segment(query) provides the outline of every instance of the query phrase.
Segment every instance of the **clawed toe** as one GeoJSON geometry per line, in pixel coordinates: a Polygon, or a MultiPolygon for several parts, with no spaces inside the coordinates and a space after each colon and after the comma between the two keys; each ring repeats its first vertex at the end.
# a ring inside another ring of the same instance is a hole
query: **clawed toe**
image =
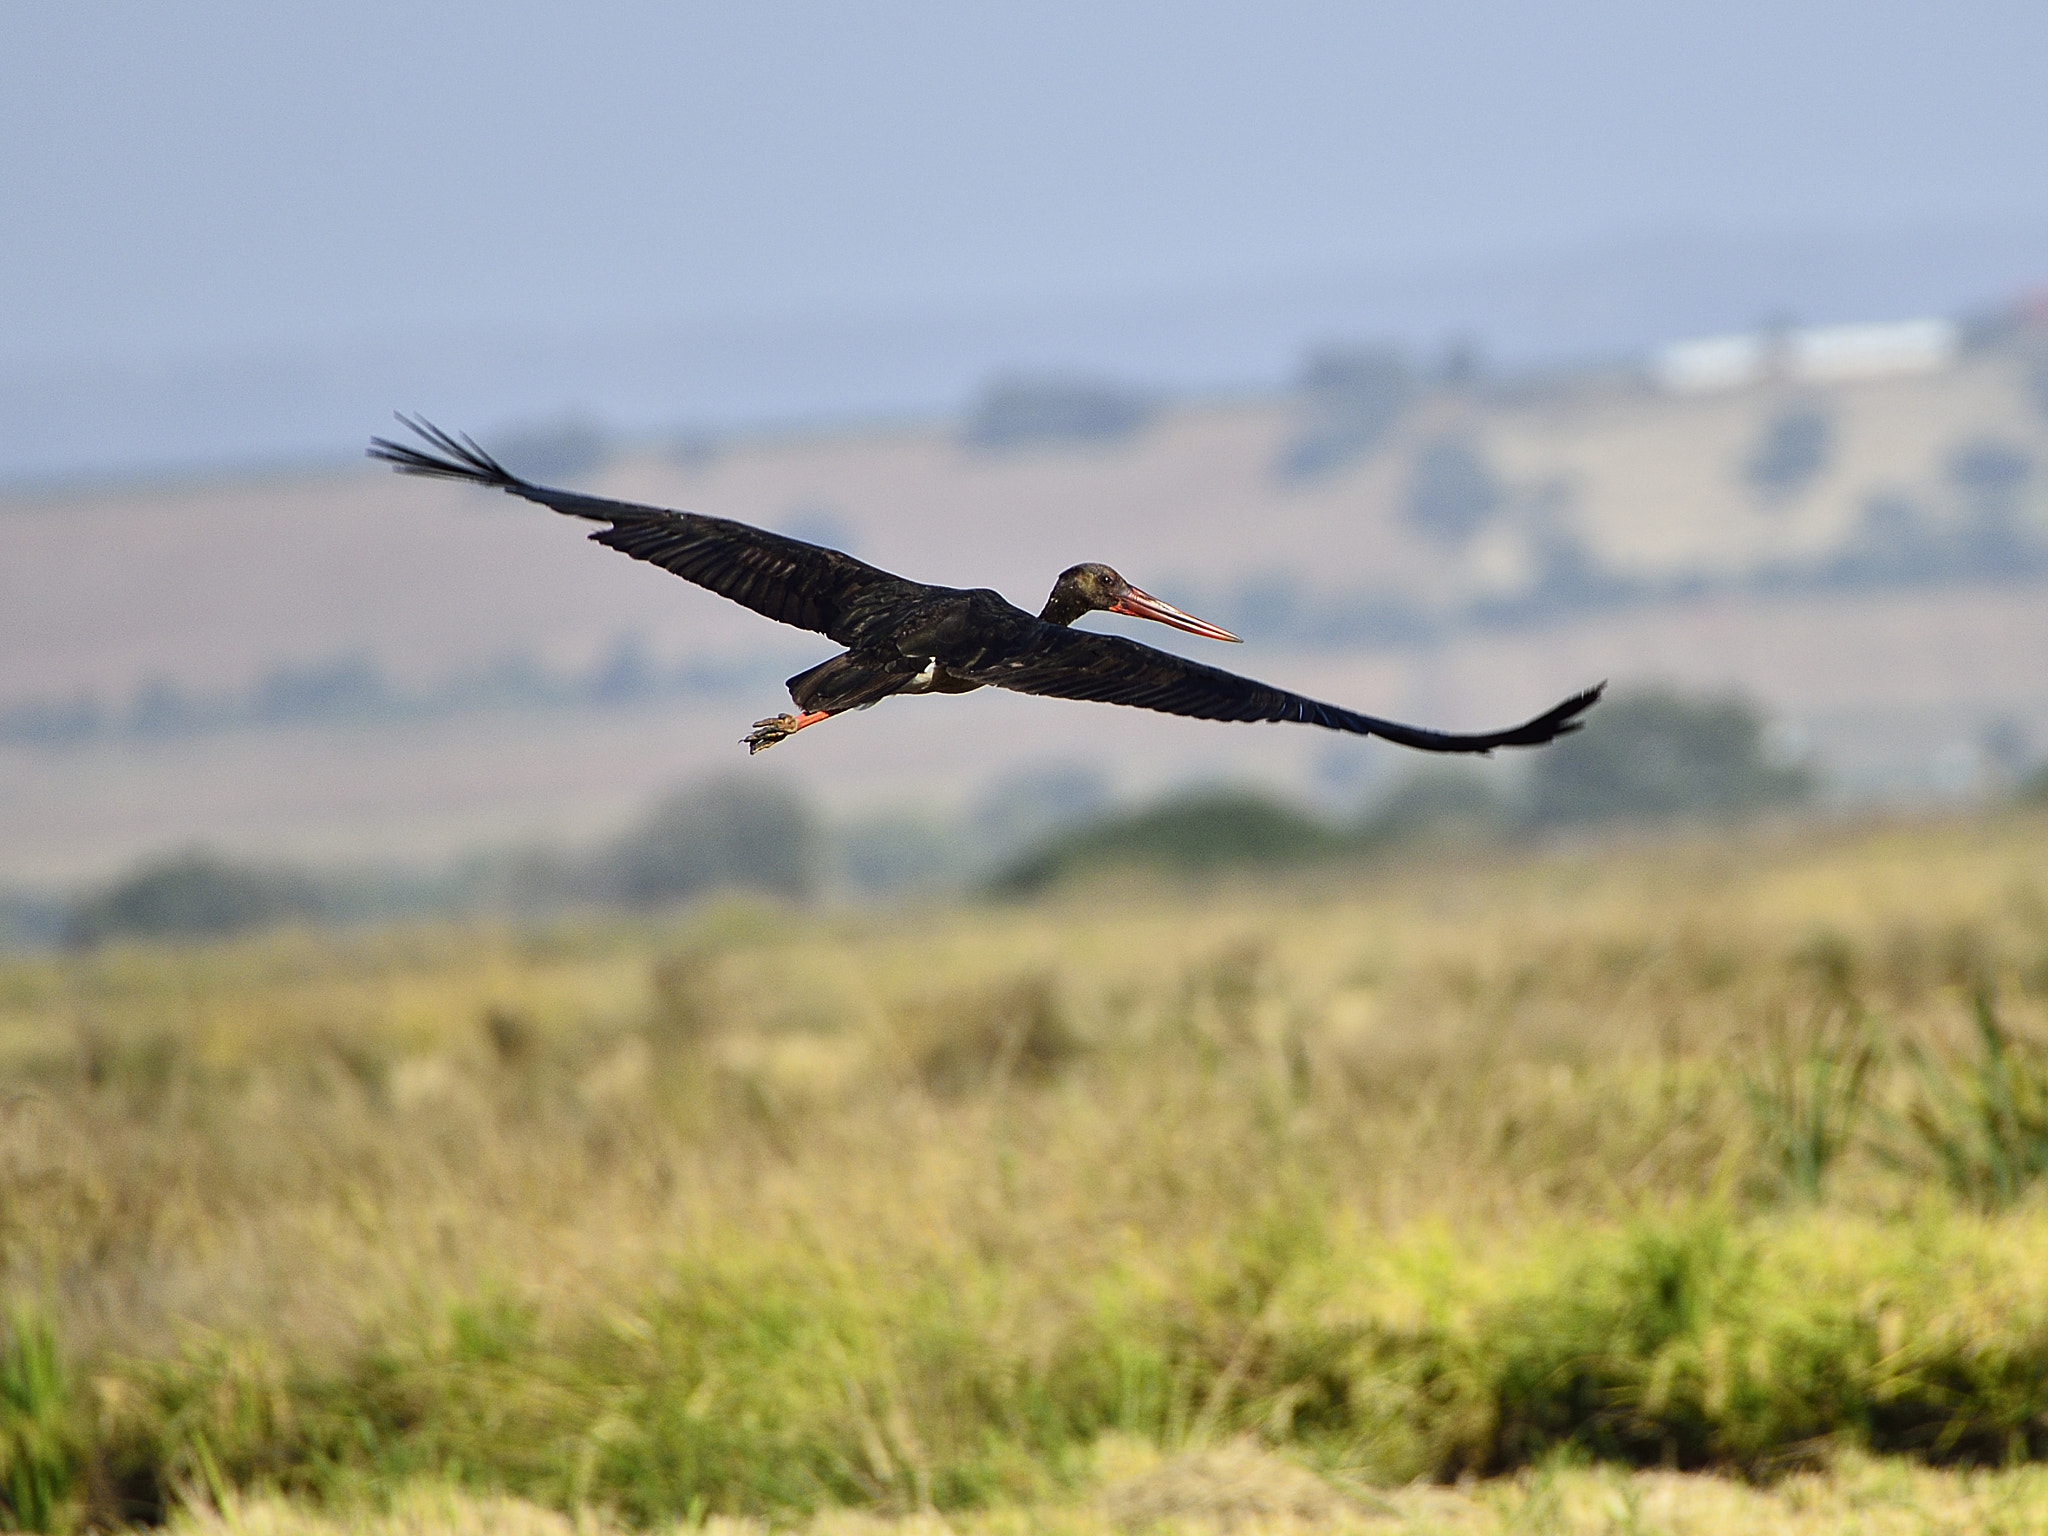
{"type": "Polygon", "coordinates": [[[753,728],[741,741],[748,747],[750,755],[754,755],[784,739],[799,728],[798,716],[786,713],[778,716],[756,721],[753,728]]]}

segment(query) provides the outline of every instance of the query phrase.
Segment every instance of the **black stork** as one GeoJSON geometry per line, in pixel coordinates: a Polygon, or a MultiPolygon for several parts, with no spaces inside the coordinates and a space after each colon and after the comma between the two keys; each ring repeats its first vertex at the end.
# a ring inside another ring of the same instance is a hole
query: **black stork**
{"type": "Polygon", "coordinates": [[[722,518],[640,505],[535,485],[509,472],[472,440],[402,415],[398,418],[433,451],[376,437],[368,453],[405,473],[493,487],[570,515],[608,524],[589,538],[671,572],[770,618],[824,635],[847,649],[787,681],[797,711],[757,722],[743,742],[752,754],[842,712],[899,694],[967,692],[987,685],[1030,694],[1122,704],[1211,721],[1298,721],[1433,752],[1486,754],[1502,746],[1536,747],[1575,730],[1606,685],[1598,685],[1511,729],[1467,736],[1422,729],[1339,708],[1116,636],[1068,627],[1084,613],[1099,610],[1150,619],[1208,638],[1235,642],[1239,637],[1142,592],[1106,565],[1085,562],[1061,573],[1041,614],[1034,616],[990,589],[958,589],[912,582],[834,550],[722,518]]]}

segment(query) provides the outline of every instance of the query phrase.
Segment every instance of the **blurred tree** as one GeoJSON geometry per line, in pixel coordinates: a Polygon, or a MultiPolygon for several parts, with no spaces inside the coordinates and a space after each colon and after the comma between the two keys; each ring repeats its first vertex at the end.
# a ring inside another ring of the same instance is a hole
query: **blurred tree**
{"type": "Polygon", "coordinates": [[[2048,417],[2048,350],[2036,354],[2028,365],[2026,380],[2028,392],[2038,413],[2048,417]]]}
{"type": "Polygon", "coordinates": [[[610,454],[610,445],[603,431],[590,419],[573,415],[548,423],[521,428],[496,436],[495,453],[512,472],[541,484],[558,484],[590,475],[602,466],[610,454]]]}
{"type": "Polygon", "coordinates": [[[745,888],[793,898],[807,897],[816,885],[820,834],[806,804],[788,790],[750,780],[726,779],[688,788],[671,795],[599,857],[592,877],[596,895],[632,906],[653,907],[676,903],[716,889],[745,888]]]}
{"type": "Polygon", "coordinates": [[[1358,827],[1357,839],[1367,846],[1434,839],[1482,837],[1504,830],[1510,821],[1511,806],[1484,772],[1468,767],[1439,767],[1420,768],[1401,780],[1371,805],[1358,827]]]}
{"type": "Polygon", "coordinates": [[[1455,391],[1469,391],[1478,386],[1484,378],[1485,364],[1478,342],[1471,337],[1459,336],[1451,339],[1446,343],[1438,364],[1437,377],[1444,388],[1455,391]]]}
{"type": "Polygon", "coordinates": [[[1111,801],[1110,786],[1099,769],[1083,763],[1050,763],[1024,768],[1000,778],[983,793],[970,812],[969,824],[977,845],[1000,858],[1082,822],[1101,818],[1111,801]]]}
{"type": "Polygon", "coordinates": [[[1526,807],[1530,820],[1540,825],[1686,816],[1726,819],[1808,800],[1816,787],[1810,770],[1771,763],[1764,749],[1764,717],[1754,705],[1738,698],[1691,698],[1667,691],[1647,691],[1609,699],[1592,713],[1585,728],[1536,753],[1529,772],[1526,807]]]}
{"type": "Polygon", "coordinates": [[[1972,499],[2009,502],[2024,488],[2032,474],[2032,460],[2023,450],[1998,439],[1978,438],[1958,445],[1949,455],[1947,469],[1949,480],[1972,499]]]}
{"type": "Polygon", "coordinates": [[[723,438],[708,429],[684,430],[669,441],[665,455],[671,463],[688,470],[703,470],[717,461],[727,449],[723,438]]]}
{"type": "Polygon", "coordinates": [[[64,925],[64,940],[71,945],[90,945],[118,938],[186,938],[219,936],[323,916],[325,904],[321,890],[310,878],[296,873],[241,866],[195,850],[150,863],[73,905],[64,925]]]}
{"type": "Polygon", "coordinates": [[[609,652],[598,664],[588,682],[588,696],[597,702],[614,703],[642,698],[655,691],[658,681],[643,641],[638,633],[630,631],[620,635],[609,652]]]}
{"type": "Polygon", "coordinates": [[[253,704],[253,718],[265,724],[364,717],[389,707],[393,700],[374,659],[359,653],[305,665],[288,665],[275,668],[259,684],[253,704]]]}
{"type": "Polygon", "coordinates": [[[2024,722],[2011,713],[2000,712],[1985,720],[1978,733],[1977,746],[1983,761],[1998,783],[2008,786],[2023,782],[2033,759],[2032,740],[2024,722]]]}
{"type": "Polygon", "coordinates": [[[1120,385],[1086,379],[1013,377],[995,380],[968,414],[964,439],[975,447],[995,449],[1059,442],[1108,442],[1128,437],[1139,431],[1151,417],[1151,403],[1136,391],[1120,385]]]}
{"type": "Polygon", "coordinates": [[[930,892],[960,884],[974,860],[973,851],[952,826],[915,817],[898,815],[869,818],[838,827],[835,838],[838,869],[848,886],[860,892],[901,896],[915,892],[930,892]]]}
{"type": "Polygon", "coordinates": [[[470,852],[458,860],[427,889],[418,903],[421,910],[436,911],[540,914],[569,908],[590,895],[583,861],[561,851],[541,846],[509,846],[470,852]]]}
{"type": "Polygon", "coordinates": [[[1755,491],[1774,500],[1798,495],[1827,465],[1832,451],[1833,426],[1829,416],[1815,405],[1805,403],[1780,408],[1764,424],[1744,464],[1744,476],[1755,491]]]}
{"type": "Polygon", "coordinates": [[[1318,820],[1265,796],[1245,790],[1216,789],[1192,793],[1135,813],[1108,818],[1058,835],[1010,867],[992,883],[996,890],[1024,894],[1070,878],[1134,868],[1173,873],[1200,873],[1228,867],[1293,862],[1341,851],[1345,841],[1318,820]]]}
{"type": "Polygon", "coordinates": [[[515,649],[500,652],[479,668],[449,681],[440,691],[440,703],[443,709],[518,707],[561,703],[575,695],[574,683],[555,678],[530,651],[515,649]]]}
{"type": "Polygon", "coordinates": [[[1417,451],[1403,509],[1408,522],[1434,541],[1450,546],[1462,544],[1490,519],[1503,501],[1501,488],[1487,461],[1474,445],[1460,436],[1444,436],[1424,444],[1417,451]]]}
{"type": "Polygon", "coordinates": [[[145,679],[138,687],[128,710],[127,725],[131,733],[140,736],[175,736],[198,730],[206,722],[204,709],[173,680],[159,675],[145,679]]]}
{"type": "Polygon", "coordinates": [[[1371,453],[1421,393],[1421,381],[1405,353],[1393,347],[1319,349],[1310,355],[1298,384],[1305,422],[1298,436],[1283,450],[1276,470],[1285,479],[1303,479],[1329,473],[1371,453]]]}
{"type": "Polygon", "coordinates": [[[1990,575],[2009,574],[2030,567],[2041,559],[2041,552],[2028,537],[2022,521],[2025,497],[2034,469],[2031,457],[2022,449],[2001,440],[1987,437],[1962,442],[1948,455],[1947,476],[1963,497],[1968,515],[1963,532],[1965,566],[1974,573],[1990,575]]]}
{"type": "Polygon", "coordinates": [[[1865,501],[1863,517],[1837,560],[1838,576],[1847,581],[1908,581],[1936,575],[1950,557],[1940,548],[1941,540],[1917,502],[1900,491],[1886,490],[1872,493],[1865,501]]]}
{"type": "Polygon", "coordinates": [[[0,887],[0,951],[18,948],[42,948],[61,942],[71,907],[66,902],[46,892],[0,887]]]}
{"type": "Polygon", "coordinates": [[[67,745],[90,739],[99,734],[106,723],[106,711],[96,696],[82,692],[69,699],[34,699],[0,710],[0,739],[42,746],[67,745]]]}

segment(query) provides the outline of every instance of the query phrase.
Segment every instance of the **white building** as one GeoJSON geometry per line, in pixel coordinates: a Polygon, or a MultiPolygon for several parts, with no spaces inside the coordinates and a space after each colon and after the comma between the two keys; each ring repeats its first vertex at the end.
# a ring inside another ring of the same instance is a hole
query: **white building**
{"type": "Polygon", "coordinates": [[[1955,361],[1959,344],[1958,326],[1945,318],[1922,319],[1764,331],[1684,340],[1660,348],[1651,359],[1650,374],[1667,391],[1684,394],[1733,389],[1775,377],[1810,383],[1844,382],[1937,371],[1955,361]]]}

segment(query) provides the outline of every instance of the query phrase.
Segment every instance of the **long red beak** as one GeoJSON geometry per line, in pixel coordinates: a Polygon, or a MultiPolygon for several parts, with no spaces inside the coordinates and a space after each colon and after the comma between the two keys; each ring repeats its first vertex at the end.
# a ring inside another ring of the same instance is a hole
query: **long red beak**
{"type": "Polygon", "coordinates": [[[1186,613],[1135,587],[1130,587],[1121,601],[1111,606],[1109,611],[1152,620],[1207,638],[1242,644],[1239,637],[1220,627],[1186,613]]]}

